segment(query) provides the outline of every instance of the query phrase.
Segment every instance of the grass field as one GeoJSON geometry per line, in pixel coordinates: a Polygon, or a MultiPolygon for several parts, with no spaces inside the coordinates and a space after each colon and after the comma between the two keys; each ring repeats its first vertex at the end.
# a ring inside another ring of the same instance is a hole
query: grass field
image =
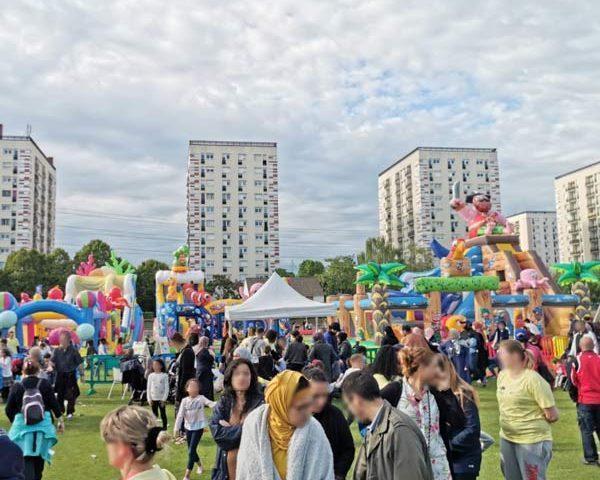
{"type": "MultiPolygon", "coordinates": [[[[99,435],[99,423],[104,414],[120,404],[120,395],[109,400],[106,398],[108,387],[100,385],[95,396],[81,396],[76,417],[67,424],[67,428],[55,449],[56,453],[54,463],[46,469],[45,479],[50,480],[78,479],[93,480],[119,479],[118,473],[107,465],[104,445],[99,435]]],[[[595,467],[584,467],[580,462],[582,455],[579,433],[574,405],[563,391],[555,393],[561,414],[560,421],[553,426],[554,442],[554,456],[550,466],[549,479],[569,479],[600,478],[599,470],[595,467]]],[[[481,417],[484,430],[498,439],[498,414],[495,396],[495,386],[493,382],[487,389],[480,388],[481,404],[481,417]]],[[[174,473],[178,478],[182,478],[186,460],[185,445],[172,445],[157,456],[157,462],[174,473]]],[[[498,445],[496,444],[484,453],[483,467],[480,478],[487,480],[502,478],[500,471],[498,445]]],[[[215,449],[210,433],[205,432],[200,448],[200,454],[205,467],[205,473],[201,478],[208,479],[214,461],[215,449]]],[[[8,428],[6,417],[2,416],[0,426],[8,428]]],[[[353,431],[358,446],[360,441],[355,425],[353,431]]],[[[173,412],[172,405],[169,410],[169,419],[172,424],[173,412]]]]}

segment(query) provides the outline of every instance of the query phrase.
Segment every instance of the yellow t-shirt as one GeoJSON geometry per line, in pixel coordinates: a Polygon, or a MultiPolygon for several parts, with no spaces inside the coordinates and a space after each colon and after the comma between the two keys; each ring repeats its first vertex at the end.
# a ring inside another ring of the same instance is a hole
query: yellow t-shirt
{"type": "Polygon", "coordinates": [[[513,377],[506,371],[501,371],[498,377],[497,386],[497,397],[499,406],[500,436],[505,439],[514,443],[525,444],[535,443],[543,441],[552,440],[551,425],[546,421],[543,410],[555,406],[555,400],[549,384],[536,372],[532,370],[524,370],[519,376],[513,377]]]}

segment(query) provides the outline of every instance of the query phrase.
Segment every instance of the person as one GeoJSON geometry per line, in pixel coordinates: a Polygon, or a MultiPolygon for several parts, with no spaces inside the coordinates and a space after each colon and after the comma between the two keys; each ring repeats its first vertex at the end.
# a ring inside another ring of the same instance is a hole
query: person
{"type": "Polygon", "coordinates": [[[5,412],[12,425],[9,434],[10,439],[20,447],[23,453],[24,461],[25,480],[41,480],[45,462],[50,462],[53,453],[52,448],[57,442],[56,430],[53,424],[53,415],[57,420],[57,427],[59,432],[64,431],[64,425],[61,407],[55,396],[54,391],[47,380],[38,378],[39,370],[39,364],[28,358],[23,361],[23,377],[21,381],[12,385],[5,408],[5,412]],[[38,391],[43,409],[43,416],[41,420],[33,424],[29,425],[23,413],[23,404],[25,395],[37,395],[38,391]]]}
{"type": "Polygon", "coordinates": [[[106,445],[109,464],[118,469],[122,480],[175,480],[175,475],[155,464],[155,454],[164,448],[169,441],[169,436],[158,424],[155,416],[147,410],[138,406],[122,406],[106,414],[101,422],[100,427],[101,436],[106,445]]]}
{"type": "Polygon", "coordinates": [[[197,452],[197,448],[203,434],[206,423],[204,409],[207,406],[212,408],[217,404],[201,394],[202,387],[197,378],[193,378],[188,380],[186,387],[187,396],[181,402],[177,415],[174,428],[174,436],[179,436],[182,431],[182,426],[185,430],[185,434],[188,447],[188,460],[184,477],[184,480],[189,480],[194,464],[198,465],[197,472],[200,476],[203,472],[203,468],[200,457],[197,452]]]}
{"type": "MultiPolygon", "coordinates": [[[[447,456],[448,449],[443,434],[447,427],[446,418],[459,418],[458,413],[452,412],[440,405],[431,387],[439,373],[435,354],[427,347],[419,347],[409,348],[405,347],[399,353],[400,360],[402,367],[402,391],[400,395],[397,408],[413,419],[425,437],[434,478],[436,480],[447,480],[451,479],[450,465],[447,456]]],[[[462,418],[464,425],[464,414],[462,418]]]]}
{"type": "Polygon", "coordinates": [[[124,348],[123,344],[123,340],[120,336],[117,340],[117,342],[115,348],[115,355],[119,356],[122,355],[123,355],[124,348]]]}
{"type": "Polygon", "coordinates": [[[179,405],[184,397],[187,395],[185,386],[190,379],[195,377],[196,373],[195,364],[195,356],[192,345],[188,342],[187,344],[182,335],[177,331],[170,340],[178,352],[177,356],[175,360],[176,364],[176,372],[175,411],[177,412],[179,405]]]}
{"type": "Polygon", "coordinates": [[[227,335],[225,339],[221,343],[221,349],[222,347],[221,355],[222,361],[225,368],[233,358],[233,354],[238,345],[237,335],[233,331],[231,327],[227,331],[227,335]]]}
{"type": "Polygon", "coordinates": [[[556,422],[559,416],[550,386],[535,370],[527,368],[525,364],[527,356],[525,348],[516,340],[505,340],[499,346],[499,358],[502,368],[497,381],[497,394],[499,413],[500,435],[501,468],[506,480],[530,480],[532,471],[537,472],[537,479],[547,479],[547,470],[552,454],[552,436],[550,424],[556,422]]]}
{"type": "Polygon", "coordinates": [[[240,346],[247,348],[251,353],[253,347],[256,340],[256,327],[252,326],[248,328],[247,332],[247,336],[241,341],[240,346]]]}
{"type": "Polygon", "coordinates": [[[421,330],[415,327],[412,332],[407,335],[403,338],[402,345],[409,348],[413,347],[429,347],[428,343],[423,334],[421,330]]]}
{"type": "Polygon", "coordinates": [[[358,453],[353,476],[354,480],[378,479],[383,480],[398,478],[400,474],[406,479],[433,480],[433,475],[425,438],[413,420],[381,398],[380,391],[376,381],[368,371],[351,372],[342,385],[342,397],[349,411],[362,423],[368,425],[366,438],[358,453]]]}
{"type": "Polygon", "coordinates": [[[251,343],[250,352],[252,356],[252,360],[255,365],[259,364],[258,363],[258,359],[264,349],[264,347],[267,343],[264,337],[265,333],[265,329],[262,327],[256,328],[256,335],[251,343]]]}
{"type": "Polygon", "coordinates": [[[152,361],[152,373],[149,374],[147,380],[147,399],[154,415],[158,417],[159,411],[162,422],[163,430],[167,430],[168,423],[166,411],[166,403],[169,393],[169,380],[164,361],[161,358],[157,358],[152,361]]]}
{"type": "Polygon", "coordinates": [[[348,341],[348,336],[346,332],[341,331],[337,333],[338,350],[338,354],[339,358],[342,363],[342,369],[345,370],[347,366],[347,363],[352,354],[352,346],[349,340],[348,341]]]}
{"type": "Polygon", "coordinates": [[[68,420],[74,417],[76,401],[80,393],[79,387],[77,381],[77,371],[83,361],[78,351],[72,343],[70,332],[65,331],[60,334],[59,341],[59,345],[53,352],[52,361],[56,373],[55,388],[59,404],[64,414],[65,409],[64,404],[65,400],[67,403],[66,411],[68,420]]]}
{"type": "Polygon", "coordinates": [[[251,362],[247,359],[236,359],[229,363],[224,375],[224,389],[223,394],[214,408],[210,423],[210,429],[214,440],[217,446],[215,465],[211,475],[211,480],[236,480],[237,459],[244,421],[250,412],[263,403],[264,399],[259,390],[257,375],[251,362]]]}
{"type": "Polygon", "coordinates": [[[495,331],[494,331],[490,340],[491,345],[494,350],[498,350],[499,346],[501,342],[510,338],[510,335],[505,322],[501,320],[497,322],[495,331]]]}
{"type": "Polygon", "coordinates": [[[7,348],[3,348],[5,349],[0,350],[0,365],[2,380],[2,387],[1,396],[4,403],[6,403],[10,389],[13,383],[12,362],[12,358],[10,354],[10,350],[7,348]]]}
{"type": "Polygon", "coordinates": [[[107,342],[105,338],[103,338],[99,340],[98,351],[98,355],[108,355],[108,346],[107,342]]]}
{"type": "Polygon", "coordinates": [[[478,397],[474,388],[458,376],[451,361],[444,355],[439,355],[440,378],[436,381],[438,390],[450,389],[458,399],[461,408],[465,416],[465,425],[460,427],[450,427],[448,432],[449,436],[449,457],[453,480],[475,480],[479,474],[482,458],[482,453],[480,441],[481,430],[478,406],[478,397]]]}
{"type": "Polygon", "coordinates": [[[44,341],[40,341],[39,346],[41,353],[43,357],[46,357],[46,355],[50,355],[51,357],[52,351],[52,350],[50,346],[44,341]]]}
{"type": "Polygon", "coordinates": [[[334,363],[337,361],[337,356],[333,347],[324,341],[323,333],[319,332],[313,336],[314,343],[308,358],[309,362],[316,360],[320,360],[323,364],[325,374],[329,382],[331,382],[334,363]]]}
{"type": "Polygon", "coordinates": [[[336,354],[338,354],[338,348],[337,333],[341,331],[339,322],[333,322],[327,326],[327,330],[323,334],[323,338],[325,342],[330,345],[336,354]]]}
{"type": "Polygon", "coordinates": [[[267,381],[271,380],[277,373],[270,345],[265,342],[263,350],[258,358],[258,362],[255,366],[259,377],[267,381]]]}
{"type": "Polygon", "coordinates": [[[23,453],[19,446],[10,439],[6,431],[0,428],[0,480],[25,480],[24,462],[23,453]]]}
{"type": "Polygon", "coordinates": [[[313,398],[309,382],[300,372],[286,370],[276,376],[267,387],[265,397],[266,404],[261,405],[249,414],[244,422],[237,464],[236,480],[270,480],[277,478],[284,480],[334,480],[333,455],[327,438],[319,422],[311,416],[313,398]]]}
{"type": "Polygon", "coordinates": [[[214,375],[212,371],[214,364],[214,357],[209,348],[209,338],[205,336],[199,338],[198,345],[199,349],[196,355],[195,360],[196,377],[202,387],[202,394],[211,401],[214,401],[214,375]]]}
{"type": "MultiPolygon", "coordinates": [[[[468,366],[472,380],[480,382],[486,387],[486,372],[488,361],[488,357],[484,335],[473,327],[472,323],[465,319],[461,320],[461,325],[463,325],[463,330],[460,334],[460,339],[467,342],[468,348],[468,366]]],[[[481,327],[481,323],[477,322],[479,327],[481,327]]]]}
{"type": "Polygon", "coordinates": [[[580,343],[583,338],[587,337],[591,339],[594,345],[593,349],[596,353],[600,353],[597,337],[591,328],[589,328],[586,322],[582,320],[578,320],[573,323],[574,331],[571,340],[570,346],[568,350],[570,356],[575,357],[581,352],[580,343]]]}
{"type": "Polygon", "coordinates": [[[459,376],[468,383],[472,382],[468,365],[468,348],[460,338],[459,332],[455,329],[450,329],[448,333],[448,340],[442,344],[441,348],[443,353],[449,357],[453,364],[459,376]]]}
{"type": "Polygon", "coordinates": [[[96,354],[96,349],[94,345],[94,341],[92,340],[88,340],[86,343],[85,356],[91,356],[96,354]]]}
{"type": "Polygon", "coordinates": [[[342,412],[335,406],[331,402],[331,398],[329,394],[329,385],[323,371],[314,367],[304,369],[303,374],[309,380],[314,400],[312,408],[312,412],[314,417],[321,425],[328,439],[333,455],[334,474],[336,480],[341,480],[345,479],[353,463],[355,450],[353,438],[347,421],[342,412]]]}
{"type": "Polygon", "coordinates": [[[333,385],[334,389],[340,389],[344,381],[348,375],[356,371],[363,370],[366,366],[366,359],[364,355],[356,353],[352,355],[348,361],[349,367],[339,377],[333,385]]]}
{"type": "Polygon", "coordinates": [[[15,331],[12,327],[8,332],[7,337],[7,341],[6,343],[9,350],[11,354],[11,356],[13,356],[19,353],[20,344],[18,340],[15,335],[15,331]]]}
{"type": "Polygon", "coordinates": [[[399,374],[397,352],[391,345],[383,345],[378,351],[374,361],[370,367],[370,371],[377,382],[380,389],[382,389],[391,382],[400,379],[399,374]]]}
{"type": "Polygon", "coordinates": [[[252,357],[249,350],[245,347],[240,346],[235,349],[233,353],[232,358],[233,359],[243,358],[251,361],[252,357]]]}
{"type": "Polygon", "coordinates": [[[292,332],[293,341],[288,346],[285,353],[284,358],[287,368],[296,371],[301,371],[307,363],[308,357],[307,347],[303,342],[303,338],[301,334],[296,332],[292,332]]]}
{"type": "Polygon", "coordinates": [[[600,437],[600,356],[594,352],[594,343],[590,337],[583,337],[580,342],[581,353],[577,356],[577,367],[571,369],[571,381],[577,389],[577,410],[578,422],[581,434],[584,454],[583,463],[587,465],[596,465],[600,466],[597,446],[594,439],[594,432],[600,437]]]}
{"type": "Polygon", "coordinates": [[[384,334],[381,342],[381,346],[389,345],[390,346],[394,346],[400,343],[396,336],[391,326],[387,325],[384,328],[384,334]]]}

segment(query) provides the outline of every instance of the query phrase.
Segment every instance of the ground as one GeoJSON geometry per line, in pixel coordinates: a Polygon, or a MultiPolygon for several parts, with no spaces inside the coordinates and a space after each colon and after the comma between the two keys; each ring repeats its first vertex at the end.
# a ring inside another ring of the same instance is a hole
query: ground
{"type": "MultiPolygon", "coordinates": [[[[98,480],[119,479],[118,473],[107,465],[104,445],[99,434],[99,424],[104,414],[120,404],[120,394],[107,401],[108,386],[98,386],[98,393],[92,396],[81,396],[76,418],[67,423],[67,428],[55,449],[56,453],[54,463],[48,467],[44,476],[44,480],[84,479],[89,480],[98,480]]],[[[597,467],[585,467],[580,462],[582,452],[574,405],[566,394],[560,390],[556,395],[561,417],[558,423],[553,426],[554,442],[554,456],[550,467],[549,478],[592,478],[599,473],[597,467]]],[[[488,387],[479,389],[481,400],[481,416],[483,429],[497,439],[498,435],[498,415],[494,384],[488,387]]],[[[157,461],[162,467],[170,470],[179,478],[183,477],[186,455],[185,445],[172,445],[158,455],[157,461]]],[[[499,467],[499,455],[498,444],[494,444],[484,455],[483,465],[480,478],[486,480],[502,478],[499,467]]],[[[209,432],[206,432],[201,442],[200,454],[206,470],[201,479],[209,479],[215,455],[215,447],[209,432]]],[[[2,416],[0,426],[8,428],[6,417],[2,416]]],[[[360,441],[355,425],[353,431],[358,446],[360,441]]],[[[173,411],[172,405],[169,410],[169,418],[172,425],[173,411]]]]}

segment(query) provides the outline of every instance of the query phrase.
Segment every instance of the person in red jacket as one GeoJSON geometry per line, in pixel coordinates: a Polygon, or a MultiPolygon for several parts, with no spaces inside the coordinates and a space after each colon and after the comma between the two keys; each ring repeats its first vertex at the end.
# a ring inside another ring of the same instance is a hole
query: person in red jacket
{"type": "Polygon", "coordinates": [[[577,368],[573,368],[571,372],[571,380],[578,390],[578,401],[577,405],[578,421],[580,429],[584,453],[583,464],[600,466],[597,447],[594,438],[594,431],[600,437],[600,356],[594,352],[594,344],[592,339],[588,337],[583,337],[580,343],[581,352],[577,358],[577,368]]]}

